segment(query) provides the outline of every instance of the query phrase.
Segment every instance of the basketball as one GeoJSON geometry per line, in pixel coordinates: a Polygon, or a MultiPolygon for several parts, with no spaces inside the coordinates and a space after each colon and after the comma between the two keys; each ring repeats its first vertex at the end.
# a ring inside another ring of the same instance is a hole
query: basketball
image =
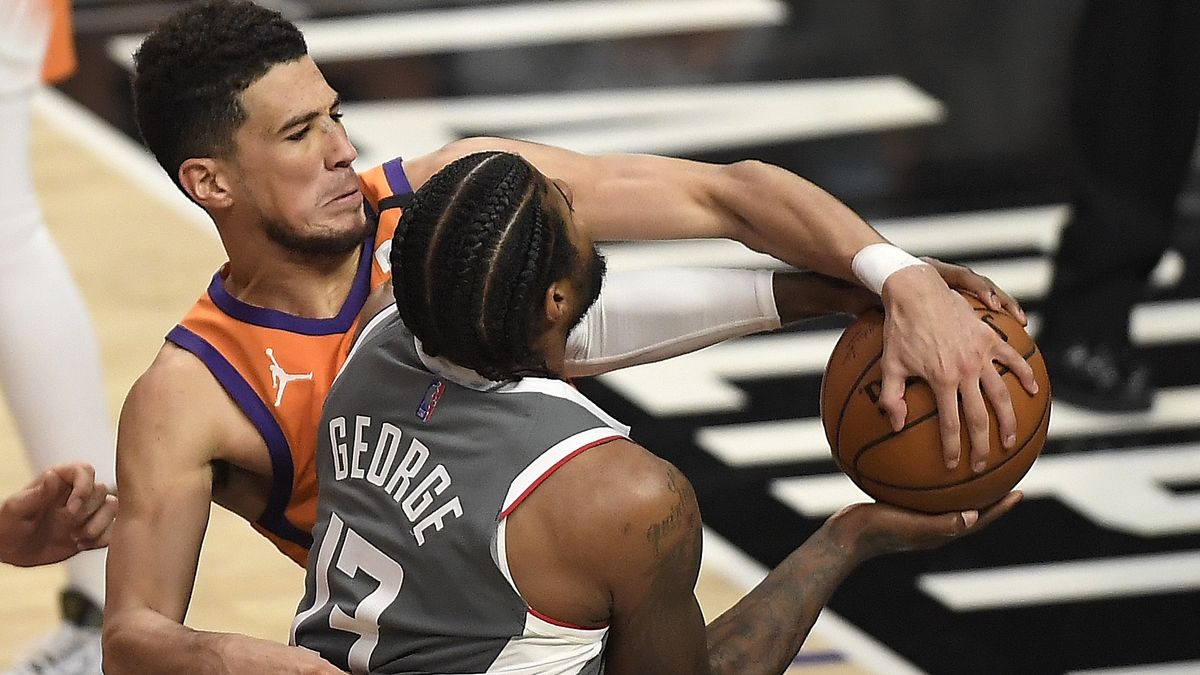
{"type": "Polygon", "coordinates": [[[859,487],[876,500],[915,510],[936,513],[984,508],[1004,497],[1029,470],[1045,443],[1050,414],[1050,387],[1042,355],[1021,324],[1006,312],[990,310],[971,294],[963,293],[978,317],[1020,353],[1031,366],[1038,384],[1038,394],[1030,396],[1012,371],[997,365],[1011,397],[1017,424],[1017,441],[1012,449],[1003,448],[989,402],[991,440],[983,472],[973,473],[968,458],[970,443],[960,406],[962,459],[955,469],[946,468],[941,451],[938,412],[932,389],[920,378],[909,378],[905,391],[907,414],[902,430],[895,433],[878,401],[882,385],[880,361],[882,356],[883,312],[869,311],[844,330],[831,355],[821,383],[820,412],[822,421],[836,464],[859,487]]]}

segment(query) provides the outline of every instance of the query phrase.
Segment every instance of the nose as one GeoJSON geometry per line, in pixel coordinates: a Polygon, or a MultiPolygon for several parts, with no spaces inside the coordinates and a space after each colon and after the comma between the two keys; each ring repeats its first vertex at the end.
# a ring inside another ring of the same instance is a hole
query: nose
{"type": "Polygon", "coordinates": [[[323,127],[327,141],[326,162],[327,168],[331,170],[350,167],[352,163],[357,157],[357,152],[351,143],[343,126],[332,119],[326,119],[323,127]]]}

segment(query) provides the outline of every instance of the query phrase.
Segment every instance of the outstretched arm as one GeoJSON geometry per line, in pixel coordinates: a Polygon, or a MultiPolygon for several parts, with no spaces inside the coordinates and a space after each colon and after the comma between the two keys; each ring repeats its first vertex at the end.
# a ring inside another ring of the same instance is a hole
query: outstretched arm
{"type": "MultiPolygon", "coordinates": [[[[701,558],[701,522],[693,490],[684,476],[674,467],[629,441],[614,441],[572,460],[584,461],[559,478],[567,480],[554,486],[552,477],[539,490],[549,489],[535,508],[546,508],[541,517],[555,518],[556,491],[573,506],[566,531],[557,530],[555,554],[566,568],[588,576],[598,587],[594,596],[607,599],[609,631],[606,654],[606,673],[625,675],[651,672],[666,675],[779,675],[789,667],[834,589],[862,562],[881,554],[934,547],[979,530],[1010,510],[1021,498],[1017,492],[985,511],[927,515],[878,504],[856,504],[835,514],[745,597],[706,627],[694,594],[701,558]]],[[[543,597],[558,601],[562,594],[525,594],[535,608],[543,597]]],[[[508,537],[521,536],[513,522],[508,537]]],[[[539,514],[526,514],[523,527],[539,514]]],[[[566,521],[557,509],[558,522],[566,521]]]]}
{"type": "Polygon", "coordinates": [[[568,337],[566,373],[570,377],[587,376],[682,355],[729,339],[776,328],[811,318],[838,313],[857,314],[877,304],[878,298],[858,286],[813,272],[781,272],[717,269],[662,268],[611,273],[606,279],[600,297],[568,337]]]}
{"type": "MultiPolygon", "coordinates": [[[[816,185],[784,169],[753,160],[720,165],[647,155],[586,155],[539,144],[497,138],[472,138],[452,143],[437,152],[405,162],[406,172],[415,187],[455,158],[481,150],[503,150],[521,154],[546,175],[564,180],[574,193],[572,201],[579,221],[589,226],[595,239],[730,238],[798,267],[857,283],[851,262],[866,246],[886,241],[849,208],[816,185]]],[[[1031,368],[1017,352],[979,322],[965,301],[928,264],[903,268],[888,277],[881,291],[886,316],[882,404],[896,429],[902,427],[907,412],[903,400],[904,379],[912,374],[928,381],[937,397],[944,455],[948,465],[957,465],[959,454],[960,396],[971,440],[973,464],[982,461],[989,447],[987,399],[996,411],[1001,439],[1015,438],[1015,416],[994,362],[1013,370],[1029,392],[1037,392],[1031,368]]],[[[982,292],[992,303],[990,289],[982,292]]]]}

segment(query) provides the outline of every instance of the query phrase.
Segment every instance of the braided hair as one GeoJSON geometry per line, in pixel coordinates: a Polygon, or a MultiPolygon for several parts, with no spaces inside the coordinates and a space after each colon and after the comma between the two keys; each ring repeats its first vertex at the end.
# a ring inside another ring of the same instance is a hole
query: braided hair
{"type": "Polygon", "coordinates": [[[534,350],[544,298],[551,283],[569,277],[580,256],[568,238],[565,221],[546,201],[547,183],[519,156],[501,152],[481,152],[458,159],[439,172],[417,191],[400,219],[391,252],[395,296],[400,316],[431,357],[441,355],[492,380],[517,379],[526,375],[545,376],[549,374],[544,358],[534,350]]]}
{"type": "Polygon", "coordinates": [[[134,57],[133,97],[138,128],[144,142],[173,181],[179,186],[178,169],[186,159],[197,157],[225,157],[232,151],[234,134],[247,117],[239,101],[240,94],[277,64],[295,61],[307,53],[306,43],[298,28],[278,13],[245,0],[208,0],[187,7],[162,23],[142,42],[134,57]]]}

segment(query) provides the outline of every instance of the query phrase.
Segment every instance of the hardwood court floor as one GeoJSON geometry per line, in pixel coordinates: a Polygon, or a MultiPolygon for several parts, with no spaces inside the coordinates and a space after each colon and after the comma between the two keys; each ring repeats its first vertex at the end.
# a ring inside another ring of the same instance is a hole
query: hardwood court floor
{"type": "MultiPolygon", "coordinates": [[[[46,94],[38,104],[33,133],[34,177],[46,219],[85,296],[101,345],[107,395],[114,422],[126,391],[155,355],[164,334],[193,302],[224,258],[216,237],[199,216],[153,181],[156,167],[129,142],[58,95],[46,94]]],[[[239,632],[273,640],[284,641],[302,589],[303,573],[239,519],[214,506],[187,623],[197,629],[239,632]]],[[[11,663],[27,645],[52,629],[57,623],[57,594],[65,578],[61,568],[18,569],[0,565],[0,669],[11,663]]],[[[845,628],[835,623],[830,630],[818,625],[792,672],[841,674],[867,672],[862,663],[881,663],[869,642],[840,643],[845,628]]],[[[727,562],[722,570],[706,563],[698,589],[706,615],[712,617],[736,601],[745,590],[745,571],[732,575],[727,562]]],[[[8,495],[26,482],[30,474],[10,417],[0,408],[0,493],[8,495]]]]}

